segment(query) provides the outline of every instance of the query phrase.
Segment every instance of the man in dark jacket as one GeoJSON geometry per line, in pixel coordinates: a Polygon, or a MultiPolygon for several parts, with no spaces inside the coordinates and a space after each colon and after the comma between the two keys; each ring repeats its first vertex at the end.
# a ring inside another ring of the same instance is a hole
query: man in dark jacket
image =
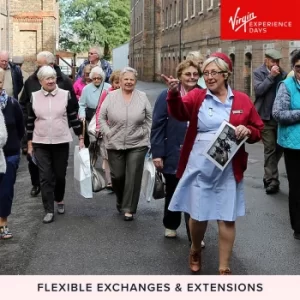
{"type": "Polygon", "coordinates": [[[255,106],[261,118],[264,122],[264,128],[262,134],[262,139],[264,146],[264,177],[263,181],[267,194],[273,194],[279,192],[278,163],[282,155],[282,148],[277,143],[277,123],[272,117],[272,109],[276,94],[278,83],[284,79],[287,74],[279,67],[279,63],[282,56],[279,51],[273,49],[265,51],[265,63],[254,71],[255,106]]]}
{"type": "Polygon", "coordinates": [[[18,100],[18,96],[21,91],[23,87],[23,77],[21,69],[16,65],[9,61],[9,53],[6,51],[0,51],[0,68],[4,69],[5,73],[5,81],[4,88],[9,96],[11,96],[18,100]]]}
{"type": "Polygon", "coordinates": [[[81,77],[83,76],[83,71],[85,66],[89,64],[93,67],[98,66],[102,68],[106,75],[106,77],[105,82],[109,83],[109,79],[112,73],[112,69],[110,63],[101,57],[103,56],[102,52],[100,48],[96,46],[92,46],[94,47],[91,47],[88,53],[88,60],[85,60],[81,65],[78,70],[78,72],[76,76],[76,80],[81,77]]]}
{"type": "MultiPolygon", "coordinates": [[[[48,65],[54,68],[57,74],[57,84],[59,88],[69,91],[73,106],[73,110],[75,110],[78,112],[79,107],[77,98],[73,89],[73,85],[71,79],[66,75],[62,73],[59,67],[55,63],[55,58],[52,52],[44,51],[37,54],[37,64],[38,68],[25,82],[23,91],[20,98],[20,104],[22,108],[24,116],[25,122],[27,121],[27,110],[30,103],[32,93],[37,91],[41,89],[40,83],[37,77],[37,73],[40,67],[48,65]]],[[[40,192],[40,185],[38,168],[31,158],[32,157],[27,156],[28,160],[28,166],[31,178],[32,185],[31,196],[36,197],[40,192]]]]}

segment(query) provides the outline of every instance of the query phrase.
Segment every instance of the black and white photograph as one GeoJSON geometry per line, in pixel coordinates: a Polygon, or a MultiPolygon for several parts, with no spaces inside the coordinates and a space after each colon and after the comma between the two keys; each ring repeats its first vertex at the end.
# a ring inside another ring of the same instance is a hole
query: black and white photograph
{"type": "Polygon", "coordinates": [[[241,146],[247,139],[247,137],[242,140],[237,140],[235,133],[235,127],[226,121],[224,121],[221,125],[218,131],[216,132],[215,137],[208,146],[206,151],[204,151],[204,155],[218,167],[222,170],[224,170],[235,154],[241,146]]]}

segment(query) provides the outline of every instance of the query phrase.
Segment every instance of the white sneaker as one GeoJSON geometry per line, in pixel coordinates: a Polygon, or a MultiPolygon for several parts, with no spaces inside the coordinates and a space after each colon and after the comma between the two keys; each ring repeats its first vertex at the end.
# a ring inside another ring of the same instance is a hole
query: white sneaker
{"type": "Polygon", "coordinates": [[[203,240],[201,242],[201,248],[205,248],[205,244],[203,240]]]}
{"type": "Polygon", "coordinates": [[[165,232],[165,237],[170,238],[175,238],[177,235],[176,230],[167,229],[166,227],[165,232]]]}

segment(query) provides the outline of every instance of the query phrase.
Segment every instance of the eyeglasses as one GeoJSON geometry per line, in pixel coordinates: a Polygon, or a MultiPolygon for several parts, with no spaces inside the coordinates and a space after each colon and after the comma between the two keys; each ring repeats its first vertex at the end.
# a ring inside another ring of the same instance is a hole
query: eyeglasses
{"type": "Polygon", "coordinates": [[[300,69],[300,65],[295,65],[294,68],[299,71],[300,69]]]}
{"type": "Polygon", "coordinates": [[[186,72],[188,73],[184,73],[182,74],[188,77],[192,77],[190,76],[197,77],[199,76],[199,73],[197,72],[192,73],[190,72],[186,72]]]}
{"type": "Polygon", "coordinates": [[[213,78],[214,77],[218,75],[218,74],[227,73],[224,71],[210,71],[212,72],[205,71],[207,72],[203,72],[203,76],[205,77],[209,77],[210,74],[213,78]]]}
{"type": "Polygon", "coordinates": [[[100,77],[92,77],[94,78],[91,80],[97,81],[95,80],[100,80],[101,82],[102,78],[100,77]]]}
{"type": "Polygon", "coordinates": [[[90,52],[87,54],[91,55],[98,54],[96,52],[92,53],[94,52],[90,52]]]}

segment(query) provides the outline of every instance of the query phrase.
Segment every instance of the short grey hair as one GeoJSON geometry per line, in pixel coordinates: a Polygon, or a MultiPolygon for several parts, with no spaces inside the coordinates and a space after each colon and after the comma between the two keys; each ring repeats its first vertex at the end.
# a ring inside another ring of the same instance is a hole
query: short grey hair
{"type": "Polygon", "coordinates": [[[101,76],[104,81],[106,77],[106,75],[102,68],[98,66],[97,66],[93,68],[92,67],[89,77],[91,79],[93,79],[95,73],[96,74],[97,74],[101,76]]]}
{"type": "Polygon", "coordinates": [[[201,51],[192,51],[188,53],[186,59],[189,60],[204,60],[204,59],[203,55],[199,52],[201,51]]]}
{"type": "Polygon", "coordinates": [[[229,70],[229,66],[223,59],[216,57],[209,57],[209,58],[205,60],[203,64],[202,69],[203,72],[210,63],[214,63],[218,66],[220,70],[224,72],[224,76],[225,80],[228,80],[232,72],[229,70]]]}
{"type": "Polygon", "coordinates": [[[55,70],[52,67],[48,66],[44,66],[40,68],[37,74],[37,76],[39,80],[40,81],[47,78],[57,78],[57,74],[55,70]]]}
{"type": "Polygon", "coordinates": [[[53,55],[54,54],[48,51],[41,51],[43,52],[39,52],[37,55],[37,61],[40,58],[46,58],[47,63],[48,65],[50,64],[54,64],[55,62],[55,56],[53,55]]]}
{"type": "Polygon", "coordinates": [[[138,72],[133,68],[129,67],[125,67],[120,73],[120,77],[122,77],[124,74],[130,72],[128,73],[133,73],[136,79],[137,79],[138,75],[138,72]]]}
{"type": "Polygon", "coordinates": [[[92,46],[91,46],[89,50],[94,49],[95,51],[98,55],[98,56],[100,60],[103,56],[103,52],[101,48],[102,47],[100,47],[96,45],[92,46]]]}

